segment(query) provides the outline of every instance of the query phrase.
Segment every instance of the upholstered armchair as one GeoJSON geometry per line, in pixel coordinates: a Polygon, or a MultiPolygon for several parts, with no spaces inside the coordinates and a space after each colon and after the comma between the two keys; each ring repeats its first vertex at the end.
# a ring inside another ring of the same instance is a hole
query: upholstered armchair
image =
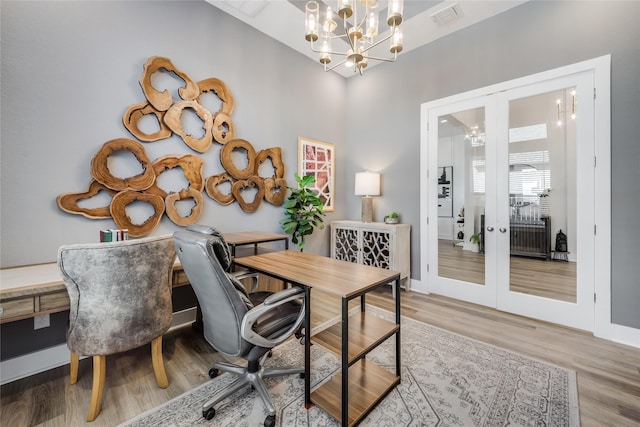
{"type": "Polygon", "coordinates": [[[268,414],[264,422],[265,427],[274,427],[276,411],[263,379],[279,375],[304,373],[304,367],[281,367],[265,368],[262,363],[272,349],[294,335],[298,336],[304,319],[304,290],[292,287],[276,293],[262,292],[247,293],[238,276],[230,272],[232,262],[228,247],[222,235],[211,227],[192,225],[188,229],[175,232],[174,237],[177,255],[195,293],[202,311],[204,337],[210,345],[224,355],[244,358],[248,363],[239,365],[218,361],[208,373],[212,379],[221,371],[237,375],[236,380],[212,396],[202,407],[203,415],[208,421],[216,415],[214,406],[236,392],[250,385],[255,389],[262,400],[268,414]]]}
{"type": "Polygon", "coordinates": [[[77,383],[79,356],[93,356],[93,384],[87,421],[93,421],[100,412],[105,382],[107,355],[126,351],[151,343],[152,363],[158,387],[165,388],[169,385],[162,357],[162,336],[169,328],[172,320],[171,277],[176,255],[171,235],[108,243],[80,244],[61,246],[58,252],[58,267],[70,297],[70,310],[67,334],[67,344],[71,352],[70,377],[71,384],[77,383]]]}

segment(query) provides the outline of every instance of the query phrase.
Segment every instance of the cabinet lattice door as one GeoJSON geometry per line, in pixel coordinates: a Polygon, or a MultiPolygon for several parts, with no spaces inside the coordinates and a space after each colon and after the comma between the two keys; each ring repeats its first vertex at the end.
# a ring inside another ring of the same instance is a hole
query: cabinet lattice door
{"type": "Polygon", "coordinates": [[[391,269],[390,262],[391,252],[390,248],[391,238],[389,233],[377,231],[373,232],[367,230],[363,230],[362,247],[362,264],[388,269],[391,269]]]}
{"type": "Polygon", "coordinates": [[[358,262],[358,230],[350,228],[341,228],[335,230],[335,247],[334,245],[335,253],[334,258],[340,260],[356,263],[358,262]]]}
{"type": "Polygon", "coordinates": [[[358,221],[351,221],[346,220],[331,222],[331,256],[336,259],[366,265],[392,270],[399,271],[404,282],[404,287],[409,290],[410,266],[410,225],[404,224],[365,223],[358,221]]]}

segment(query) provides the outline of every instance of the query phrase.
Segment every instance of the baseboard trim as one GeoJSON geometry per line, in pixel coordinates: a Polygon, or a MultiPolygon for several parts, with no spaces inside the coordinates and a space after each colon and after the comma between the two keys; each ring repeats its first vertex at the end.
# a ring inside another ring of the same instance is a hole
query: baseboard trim
{"type": "MultiPolygon", "coordinates": [[[[61,366],[65,365],[70,363],[70,352],[65,343],[55,346],[0,362],[0,385],[2,385],[61,366]]],[[[196,318],[197,309],[193,307],[173,313],[172,323],[169,330],[172,330],[193,322],[196,318]]]]}

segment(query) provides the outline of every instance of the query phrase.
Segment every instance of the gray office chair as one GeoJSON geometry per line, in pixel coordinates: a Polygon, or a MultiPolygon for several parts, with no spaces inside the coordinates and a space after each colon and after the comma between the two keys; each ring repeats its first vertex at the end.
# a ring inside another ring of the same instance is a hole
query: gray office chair
{"type": "Polygon", "coordinates": [[[169,385],[162,357],[162,335],[169,329],[172,320],[171,279],[176,255],[172,237],[168,235],[119,242],[80,244],[61,246],[58,252],[58,267],[67,289],[70,300],[69,322],[67,332],[67,345],[71,352],[70,383],[75,384],[78,379],[79,355],[93,356],[93,385],[87,421],[93,421],[100,412],[105,382],[106,364],[106,355],[127,351],[151,343],[152,363],[158,387],[165,388],[169,385]]]}
{"type": "Polygon", "coordinates": [[[196,295],[202,312],[204,337],[210,345],[223,354],[244,358],[247,362],[247,367],[223,362],[215,363],[209,374],[212,379],[221,371],[233,373],[239,376],[235,381],[217,393],[203,405],[203,417],[210,421],[215,415],[214,405],[245,386],[250,385],[257,390],[268,413],[264,426],[275,426],[275,408],[262,378],[290,374],[304,374],[304,368],[295,367],[267,368],[262,367],[262,362],[270,354],[270,350],[299,332],[305,316],[304,304],[299,303],[305,292],[295,286],[276,293],[260,292],[248,294],[243,285],[230,270],[232,262],[229,249],[222,235],[213,228],[199,225],[191,225],[187,229],[174,232],[174,242],[178,257],[196,295]]]}

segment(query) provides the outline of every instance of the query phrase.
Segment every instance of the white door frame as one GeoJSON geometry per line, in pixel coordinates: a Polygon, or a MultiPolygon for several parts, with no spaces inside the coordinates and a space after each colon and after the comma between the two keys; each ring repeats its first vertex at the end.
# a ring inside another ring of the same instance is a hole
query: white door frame
{"type": "MultiPolygon", "coordinates": [[[[428,113],[430,109],[461,101],[467,99],[475,98],[548,79],[594,69],[595,105],[595,119],[594,123],[596,168],[594,187],[596,204],[594,212],[596,228],[594,269],[595,289],[594,335],[640,348],[640,330],[612,323],[611,318],[611,131],[611,111],[610,101],[611,93],[611,59],[610,54],[578,63],[459,94],[422,104],[421,109],[421,173],[420,210],[427,214],[429,205],[428,173],[429,157],[428,113]]],[[[428,230],[429,216],[422,214],[421,219],[421,234],[420,238],[421,256],[421,277],[426,278],[418,287],[427,292],[431,291],[428,279],[428,270],[430,250],[434,250],[428,239],[428,230]]]]}

